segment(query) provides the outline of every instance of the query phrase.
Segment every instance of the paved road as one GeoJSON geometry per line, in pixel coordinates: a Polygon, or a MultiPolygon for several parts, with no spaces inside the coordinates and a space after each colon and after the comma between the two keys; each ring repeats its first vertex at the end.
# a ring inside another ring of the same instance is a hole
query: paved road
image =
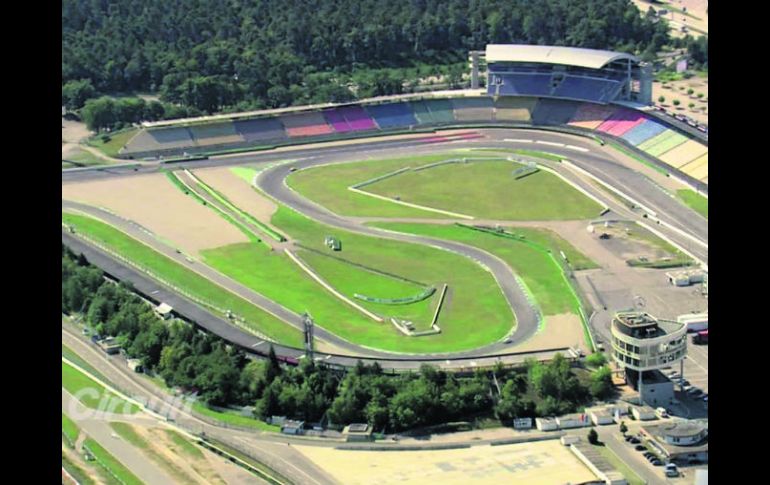
{"type": "MultiPolygon", "coordinates": [[[[106,419],[93,416],[93,412],[87,408],[62,387],[62,410],[77,423],[80,428],[101,445],[120,462],[147,485],[165,485],[176,482],[167,472],[146,458],[139,450],[116,435],[106,419]]],[[[121,415],[119,419],[125,419],[121,415]]]]}

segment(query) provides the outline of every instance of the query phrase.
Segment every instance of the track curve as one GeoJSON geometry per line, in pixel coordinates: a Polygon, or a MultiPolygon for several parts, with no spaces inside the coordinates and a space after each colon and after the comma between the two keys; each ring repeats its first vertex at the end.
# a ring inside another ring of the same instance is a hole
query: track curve
{"type": "MultiPolygon", "coordinates": [[[[673,199],[645,176],[617,162],[607,149],[598,149],[594,142],[569,135],[531,130],[499,129],[481,130],[488,138],[474,142],[455,142],[451,144],[431,144],[409,141],[385,142],[376,140],[351,146],[301,149],[286,153],[267,153],[221,157],[184,163],[184,167],[192,169],[214,166],[276,162],[296,157],[309,157],[292,162],[292,166],[301,169],[323,164],[362,160],[362,153],[402,151],[399,156],[451,150],[464,147],[506,149],[514,148],[503,137],[537,133],[538,137],[555,143],[567,140],[569,144],[590,148],[590,153],[578,153],[553,146],[537,148],[563,156],[608,184],[621,187],[643,203],[654,208],[675,227],[706,244],[698,256],[707,262],[707,220],[693,216],[693,212],[673,199]]],[[[516,317],[517,325],[512,338],[517,344],[532,336],[538,328],[538,317],[516,280],[515,274],[502,260],[480,249],[455,242],[393,232],[366,226],[361,223],[338,216],[291,190],[285,183],[289,171],[280,165],[264,169],[257,179],[258,187],[273,198],[304,215],[325,224],[365,235],[431,246],[461,254],[488,268],[495,278],[516,317]]],[[[358,359],[379,361],[385,368],[415,368],[422,362],[437,363],[443,367],[461,367],[490,364],[497,360],[505,362],[522,361],[521,353],[515,352],[514,344],[494,343],[471,351],[412,355],[379,351],[357,347],[353,355],[321,354],[328,362],[352,366],[358,359]]],[[[257,352],[265,342],[255,336],[234,328],[222,319],[198,308],[192,313],[207,322],[205,328],[247,350],[257,352]]],[[[132,176],[137,173],[148,173],[162,170],[163,164],[145,164],[138,167],[117,167],[93,171],[62,173],[63,182],[95,178],[132,176]]],[[[131,274],[130,268],[116,269],[122,263],[83,244],[63,232],[63,241],[82,250],[88,249],[98,266],[107,266],[131,281],[150,280],[140,274],[131,274]]],[[[298,357],[303,351],[276,344],[279,355],[298,357]]],[[[176,294],[180,310],[193,304],[176,294]]],[[[143,281],[145,288],[163,288],[152,281],[143,281]]],[[[562,349],[544,349],[540,354],[544,357],[562,349]]],[[[674,240],[677,234],[666,233],[674,240]]]]}

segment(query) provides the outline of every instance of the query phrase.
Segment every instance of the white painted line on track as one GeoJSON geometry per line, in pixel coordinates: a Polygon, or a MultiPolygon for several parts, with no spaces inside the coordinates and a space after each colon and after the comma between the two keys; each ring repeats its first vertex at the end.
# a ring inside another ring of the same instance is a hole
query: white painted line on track
{"type": "Polygon", "coordinates": [[[589,152],[589,150],[585,148],[572,145],[565,145],[565,148],[582,152],[589,152]]]}
{"type": "Polygon", "coordinates": [[[541,144],[553,146],[564,147],[565,145],[561,143],[551,142],[547,141],[537,140],[536,143],[541,144]]]}
{"type": "Polygon", "coordinates": [[[503,141],[509,142],[528,143],[533,143],[534,141],[530,139],[509,139],[507,138],[503,141]]]}

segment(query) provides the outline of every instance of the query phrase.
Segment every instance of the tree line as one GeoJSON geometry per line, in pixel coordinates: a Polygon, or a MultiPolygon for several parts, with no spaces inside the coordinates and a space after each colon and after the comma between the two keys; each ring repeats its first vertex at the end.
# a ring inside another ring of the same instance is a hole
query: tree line
{"type": "Polygon", "coordinates": [[[134,293],[129,285],[106,281],[101,271],[62,245],[62,313],[81,313],[89,325],[102,336],[114,336],[129,357],[139,358],[146,369],[161,376],[167,385],[196,393],[203,402],[219,406],[255,406],[255,416],[264,419],[276,415],[313,422],[326,420],[339,425],[364,421],[378,430],[399,431],[454,421],[467,421],[476,418],[496,418],[508,425],[516,417],[548,416],[572,412],[596,399],[604,399],[613,393],[609,369],[602,366],[590,376],[590,383],[581,383],[568,360],[559,354],[547,364],[531,360],[519,368],[504,368],[500,364],[492,371],[478,371],[468,376],[459,376],[424,364],[418,371],[389,376],[375,363],[367,367],[360,362],[347,373],[304,358],[297,367],[280,365],[272,346],[267,360],[248,359],[244,352],[221,339],[180,320],[163,321],[156,316],[151,307],[134,293]]]}
{"type": "Polygon", "coordinates": [[[150,92],[159,94],[164,102],[190,106],[207,113],[229,109],[255,109],[311,102],[341,101],[414,89],[417,80],[441,74],[447,82],[457,84],[466,68],[468,50],[481,49],[488,43],[547,44],[618,50],[638,54],[657,51],[670,40],[665,24],[642,14],[630,0],[237,0],[129,0],[118,2],[66,0],[62,4],[62,83],[89,80],[97,93],[150,92]]]}

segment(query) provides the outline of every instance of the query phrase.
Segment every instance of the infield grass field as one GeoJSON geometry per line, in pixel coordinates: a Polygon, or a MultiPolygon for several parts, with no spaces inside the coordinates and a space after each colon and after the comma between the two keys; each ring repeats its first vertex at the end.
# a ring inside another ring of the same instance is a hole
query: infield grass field
{"type": "MultiPolygon", "coordinates": [[[[525,283],[533,295],[545,316],[566,313],[577,314],[576,301],[572,293],[559,265],[546,254],[523,243],[510,239],[476,231],[455,225],[446,225],[378,222],[371,225],[399,232],[417,234],[464,243],[487,251],[503,259],[525,283]]],[[[573,248],[567,247],[565,241],[553,241],[547,233],[529,229],[511,228],[509,232],[526,235],[527,239],[563,248],[565,254],[588,264],[594,264],[573,248]]],[[[554,256],[559,257],[558,253],[554,256]]]]}
{"type": "MultiPolygon", "coordinates": [[[[318,325],[353,343],[384,350],[407,353],[460,351],[479,347],[502,338],[514,324],[514,317],[494,277],[470,259],[437,248],[360,235],[334,229],[312,221],[288,208],[280,207],[272,219],[272,224],[303,246],[347,260],[343,262],[302,249],[299,254],[324,280],[347,296],[357,293],[386,298],[409,296],[419,293],[427,286],[439,288],[445,283],[451,287],[452,297],[439,317],[442,334],[420,337],[407,337],[397,331],[387,318],[385,322],[376,322],[335,297],[312,280],[283,254],[270,252],[259,245],[243,243],[203,251],[206,263],[271,299],[297,312],[309,311],[318,325]],[[325,235],[333,235],[342,241],[342,252],[333,252],[323,244],[325,235]],[[357,265],[393,274],[422,284],[410,284],[361,268],[357,265]]],[[[364,307],[385,317],[421,318],[413,321],[418,328],[426,326],[424,318],[431,318],[435,297],[410,305],[384,305],[355,300],[364,307]]]]}
{"type": "Polygon", "coordinates": [[[517,221],[522,220],[559,220],[588,219],[597,215],[602,210],[599,205],[570,186],[551,173],[541,171],[517,180],[511,173],[524,165],[502,159],[498,161],[473,161],[443,165],[419,171],[408,171],[366,186],[362,190],[390,198],[398,197],[403,201],[433,208],[470,215],[478,218],[517,221]]]}
{"type": "MultiPolygon", "coordinates": [[[[76,230],[104,244],[119,254],[133,261],[174,285],[217,307],[229,309],[246,320],[246,324],[253,325],[255,329],[285,344],[297,346],[302,345],[302,336],[300,331],[205,278],[192,270],[186,268],[112,226],[90,217],[74,214],[62,213],[63,222],[74,226],[76,230]]],[[[266,252],[266,247],[250,243],[266,252]]]]}
{"type": "Polygon", "coordinates": [[[692,190],[686,189],[681,189],[677,191],[678,197],[687,205],[704,217],[708,219],[708,199],[705,197],[692,190]]]}
{"type": "Polygon", "coordinates": [[[415,167],[451,158],[461,157],[462,153],[450,153],[402,158],[348,162],[309,168],[293,173],[286,178],[287,185],[309,199],[340,215],[354,216],[401,217],[436,218],[445,218],[446,216],[432,212],[408,207],[380,200],[348,190],[349,186],[383,175],[408,166],[415,167]]]}
{"type": "MultiPolygon", "coordinates": [[[[513,154],[517,151],[469,151],[465,150],[422,156],[352,162],[313,167],[292,174],[285,180],[289,186],[304,196],[340,215],[365,217],[422,218],[447,218],[444,215],[381,200],[348,190],[349,186],[368,181],[406,167],[414,168],[449,159],[500,156],[500,161],[483,161],[443,165],[418,171],[407,171],[361,187],[363,191],[428,207],[482,218],[508,220],[555,220],[588,219],[598,214],[602,207],[554,175],[543,171],[515,180],[512,173],[520,164],[506,160],[504,153],[513,154]]],[[[546,157],[538,152],[528,152],[523,154],[546,157]]]]}

